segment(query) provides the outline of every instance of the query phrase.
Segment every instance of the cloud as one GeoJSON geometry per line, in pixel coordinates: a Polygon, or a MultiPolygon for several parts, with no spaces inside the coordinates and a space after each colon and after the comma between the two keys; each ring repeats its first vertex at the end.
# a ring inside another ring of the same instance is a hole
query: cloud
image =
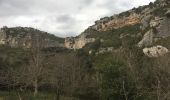
{"type": "Polygon", "coordinates": [[[105,16],[110,16],[132,8],[137,7],[141,5],[145,5],[151,2],[156,1],[154,0],[0,0],[0,27],[4,26],[15,27],[15,26],[32,27],[37,28],[44,31],[55,34],[55,35],[64,37],[67,36],[74,36],[79,34],[85,29],[89,26],[93,24],[95,20],[105,16]]]}

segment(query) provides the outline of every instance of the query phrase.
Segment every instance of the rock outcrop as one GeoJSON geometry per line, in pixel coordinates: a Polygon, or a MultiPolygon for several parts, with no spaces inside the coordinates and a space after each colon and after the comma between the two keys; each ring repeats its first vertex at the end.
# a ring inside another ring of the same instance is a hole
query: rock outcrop
{"type": "Polygon", "coordinates": [[[166,47],[165,47],[159,45],[149,48],[144,48],[143,51],[144,54],[149,57],[154,58],[162,56],[170,52],[169,51],[166,47]]]}
{"type": "MultiPolygon", "coordinates": [[[[99,54],[110,53],[115,52],[113,53],[121,52],[121,49],[123,48],[117,48],[117,49],[113,47],[108,47],[106,48],[99,48],[98,52],[94,53],[97,55],[99,54]]],[[[92,51],[89,51],[89,55],[91,52],[92,51]]]]}
{"type": "Polygon", "coordinates": [[[146,32],[144,36],[143,37],[143,38],[138,44],[139,47],[146,46],[148,46],[152,44],[153,42],[153,30],[148,30],[150,31],[146,32]]]}
{"type": "Polygon", "coordinates": [[[125,26],[132,25],[139,23],[140,23],[140,15],[136,13],[132,12],[134,11],[128,11],[130,12],[126,12],[125,15],[122,16],[122,17],[119,15],[114,15],[110,17],[106,17],[99,20],[94,23],[96,24],[90,27],[90,28],[100,31],[105,31],[113,29],[117,29],[125,26]]]}
{"type": "Polygon", "coordinates": [[[87,44],[95,41],[95,38],[86,38],[86,35],[83,34],[77,37],[69,37],[65,39],[65,47],[69,49],[81,49],[82,48],[87,44]]]}
{"type": "Polygon", "coordinates": [[[145,33],[142,40],[138,43],[138,46],[141,47],[149,46],[155,42],[160,39],[165,38],[170,36],[170,16],[169,18],[170,11],[167,11],[164,15],[164,16],[160,18],[161,17],[154,17],[154,19],[152,19],[148,22],[150,23],[148,27],[150,27],[150,30],[145,33]]]}

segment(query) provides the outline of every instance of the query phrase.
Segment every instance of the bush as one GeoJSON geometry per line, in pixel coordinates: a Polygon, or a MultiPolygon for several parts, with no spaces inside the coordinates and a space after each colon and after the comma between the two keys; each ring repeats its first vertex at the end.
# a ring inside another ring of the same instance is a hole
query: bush
{"type": "Polygon", "coordinates": [[[132,79],[128,73],[129,73],[128,68],[123,62],[109,54],[105,54],[107,55],[99,55],[101,56],[96,58],[98,58],[94,65],[95,66],[96,74],[98,80],[98,84],[99,88],[101,94],[100,95],[101,100],[121,100],[125,99],[124,93],[127,97],[128,98],[133,97],[129,95],[131,93],[127,94],[124,92],[128,92],[125,90],[130,90],[130,92],[133,91],[133,87],[132,83],[133,83],[132,79]],[[105,57],[106,56],[108,57],[105,57]]]}
{"type": "Polygon", "coordinates": [[[120,39],[116,39],[112,40],[108,39],[110,40],[106,40],[100,45],[105,48],[106,47],[110,47],[119,48],[121,45],[121,40],[120,39]]]}

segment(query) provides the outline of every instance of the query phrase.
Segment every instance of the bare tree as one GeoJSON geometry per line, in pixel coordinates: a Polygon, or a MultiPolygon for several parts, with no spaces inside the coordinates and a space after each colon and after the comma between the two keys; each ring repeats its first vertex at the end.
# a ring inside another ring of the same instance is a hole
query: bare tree
{"type": "Polygon", "coordinates": [[[34,94],[35,96],[38,92],[38,88],[41,80],[40,80],[43,74],[44,69],[45,71],[43,64],[43,58],[44,58],[42,54],[41,50],[43,47],[43,37],[40,37],[39,33],[38,35],[37,33],[34,39],[33,38],[32,47],[30,49],[30,60],[28,65],[23,68],[23,73],[24,71],[23,75],[25,79],[27,85],[30,85],[34,87],[34,94]]]}
{"type": "Polygon", "coordinates": [[[60,95],[69,94],[71,94],[72,93],[75,86],[77,86],[77,85],[80,80],[81,75],[78,75],[80,70],[79,67],[79,61],[75,55],[70,53],[65,53],[67,54],[55,54],[55,56],[49,57],[45,60],[47,61],[46,66],[48,66],[46,77],[46,82],[52,86],[56,91],[56,99],[58,100],[60,99],[60,95]]]}

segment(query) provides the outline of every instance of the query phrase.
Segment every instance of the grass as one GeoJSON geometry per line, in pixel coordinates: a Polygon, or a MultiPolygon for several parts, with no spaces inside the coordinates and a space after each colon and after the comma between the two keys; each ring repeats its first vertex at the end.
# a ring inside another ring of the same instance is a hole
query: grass
{"type": "MultiPolygon", "coordinates": [[[[19,96],[22,98],[21,100],[56,100],[56,96],[55,93],[42,92],[37,94],[35,97],[32,92],[27,92],[19,93],[15,91],[9,91],[11,92],[5,91],[0,91],[0,100],[20,100],[19,96]]],[[[77,100],[77,99],[70,97],[68,97],[60,96],[60,100],[77,100]]]]}

